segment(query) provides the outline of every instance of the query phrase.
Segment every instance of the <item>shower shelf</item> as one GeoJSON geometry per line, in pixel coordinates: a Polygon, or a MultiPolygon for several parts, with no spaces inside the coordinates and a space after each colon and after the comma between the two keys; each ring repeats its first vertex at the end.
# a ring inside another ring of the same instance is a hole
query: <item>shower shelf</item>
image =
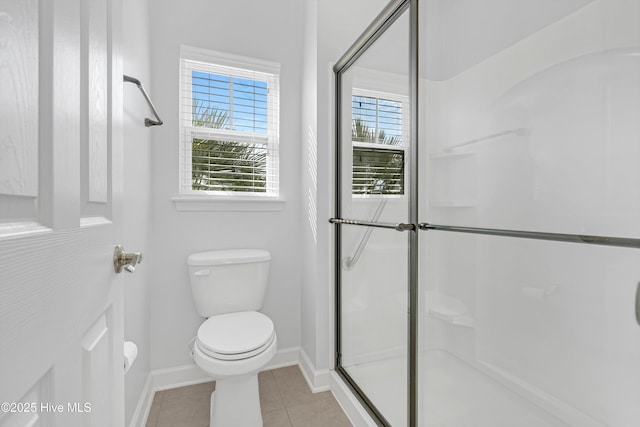
{"type": "Polygon", "coordinates": [[[471,329],[475,329],[476,325],[476,320],[470,316],[464,315],[449,315],[440,313],[437,308],[431,308],[429,311],[429,315],[434,318],[438,319],[450,324],[457,326],[466,327],[471,329]]]}
{"type": "Polygon", "coordinates": [[[429,316],[453,325],[475,329],[476,320],[468,314],[468,310],[464,303],[455,298],[437,292],[427,291],[427,311],[429,316]]]}

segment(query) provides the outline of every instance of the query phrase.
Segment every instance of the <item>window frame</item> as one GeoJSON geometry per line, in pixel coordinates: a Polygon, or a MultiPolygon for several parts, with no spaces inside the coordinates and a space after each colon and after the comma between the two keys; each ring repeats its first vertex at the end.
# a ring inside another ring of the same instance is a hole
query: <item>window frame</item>
{"type": "MultiPolygon", "coordinates": [[[[179,111],[179,173],[178,182],[179,194],[173,198],[178,210],[212,210],[208,208],[189,208],[188,204],[198,201],[204,201],[211,207],[211,201],[241,201],[243,206],[256,206],[250,201],[273,200],[280,200],[279,175],[279,86],[280,64],[182,45],[180,53],[179,111]],[[195,71],[263,82],[267,82],[267,133],[239,131],[193,126],[192,95],[192,74],[195,71]],[[193,190],[192,164],[192,146],[194,138],[213,139],[258,144],[264,144],[267,150],[266,161],[266,180],[264,192],[234,191],[193,190]]],[[[251,208],[239,210],[255,210],[251,208]]],[[[234,210],[223,208],[222,210],[234,210]]]]}
{"type": "MultiPolygon", "coordinates": [[[[385,198],[394,199],[407,198],[406,185],[409,181],[409,176],[407,158],[409,152],[410,142],[410,113],[410,100],[409,96],[391,92],[353,87],[351,97],[351,102],[353,102],[353,97],[360,96],[371,98],[382,99],[391,101],[400,102],[402,115],[402,144],[398,145],[392,145],[355,141],[351,140],[352,148],[359,147],[376,150],[392,150],[396,151],[401,150],[405,153],[403,154],[404,164],[404,182],[402,194],[389,194],[371,193],[365,194],[357,193],[353,193],[353,182],[351,192],[352,198],[357,199],[385,198]]],[[[352,157],[352,175],[353,173],[353,155],[352,157]]],[[[353,127],[353,112],[351,122],[353,127]]]]}

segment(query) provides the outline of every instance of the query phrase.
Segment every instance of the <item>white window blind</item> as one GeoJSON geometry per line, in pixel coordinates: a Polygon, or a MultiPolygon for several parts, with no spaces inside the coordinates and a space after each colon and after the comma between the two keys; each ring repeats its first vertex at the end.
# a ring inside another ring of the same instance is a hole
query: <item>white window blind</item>
{"type": "Polygon", "coordinates": [[[275,64],[198,49],[187,49],[183,47],[181,62],[181,89],[180,102],[181,144],[180,191],[184,194],[238,195],[249,196],[279,196],[278,124],[279,120],[279,67],[275,64]]]}
{"type": "Polygon", "coordinates": [[[353,161],[352,194],[379,194],[400,195],[404,194],[405,178],[406,143],[408,139],[408,124],[406,111],[408,107],[408,101],[402,97],[362,90],[354,90],[352,98],[352,127],[353,161]]]}

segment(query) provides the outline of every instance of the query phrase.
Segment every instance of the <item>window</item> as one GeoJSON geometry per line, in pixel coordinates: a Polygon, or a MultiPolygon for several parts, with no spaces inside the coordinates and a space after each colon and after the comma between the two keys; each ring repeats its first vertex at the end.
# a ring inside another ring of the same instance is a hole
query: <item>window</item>
{"type": "Polygon", "coordinates": [[[196,194],[234,196],[266,196],[277,197],[279,193],[278,127],[279,93],[279,65],[200,49],[182,47],[181,54],[181,82],[180,125],[181,129],[180,192],[184,194],[196,194]]]}
{"type": "Polygon", "coordinates": [[[405,186],[405,171],[406,143],[408,139],[408,124],[407,120],[408,98],[395,95],[354,89],[352,100],[352,123],[353,169],[352,194],[360,195],[369,194],[403,195],[405,186]]]}

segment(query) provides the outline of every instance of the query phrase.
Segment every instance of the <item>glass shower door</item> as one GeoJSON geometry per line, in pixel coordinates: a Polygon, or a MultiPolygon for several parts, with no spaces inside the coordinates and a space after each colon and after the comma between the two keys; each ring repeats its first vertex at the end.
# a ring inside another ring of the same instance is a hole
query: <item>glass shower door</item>
{"type": "Polygon", "coordinates": [[[337,206],[337,244],[337,370],[379,422],[386,425],[401,426],[407,424],[409,375],[408,335],[409,243],[414,227],[409,224],[409,166],[410,148],[409,14],[407,1],[371,40],[374,40],[367,48],[337,74],[339,107],[338,164],[339,184],[337,206]]]}

